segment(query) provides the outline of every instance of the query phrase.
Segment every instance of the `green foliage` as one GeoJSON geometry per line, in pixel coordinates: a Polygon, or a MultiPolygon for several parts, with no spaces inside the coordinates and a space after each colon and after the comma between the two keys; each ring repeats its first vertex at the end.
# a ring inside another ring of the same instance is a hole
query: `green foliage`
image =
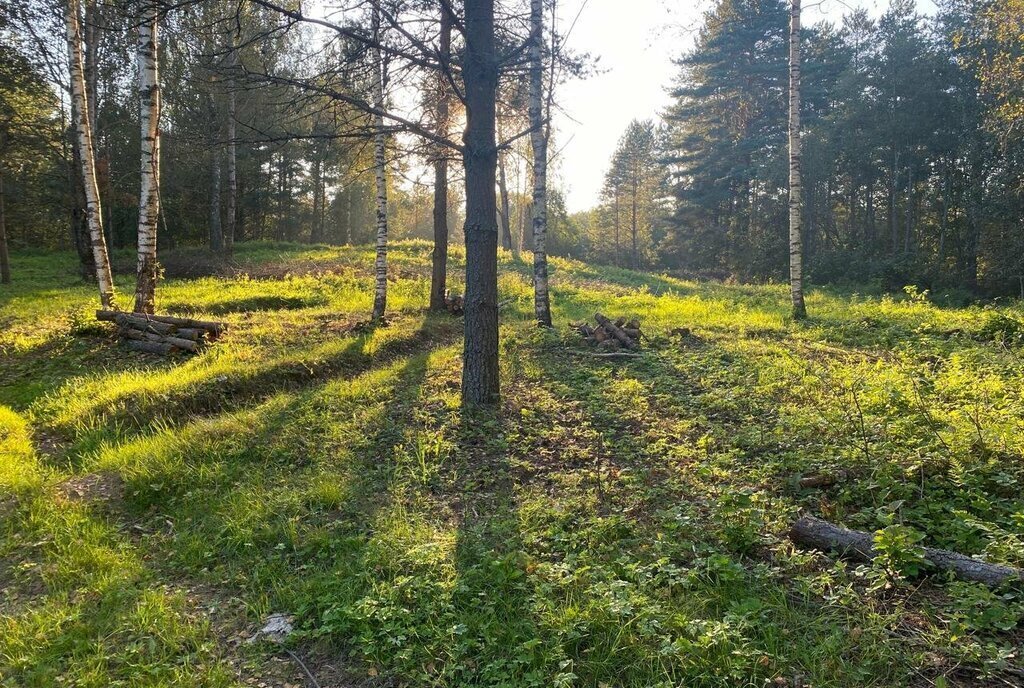
{"type": "MultiPolygon", "coordinates": [[[[93,290],[73,278],[73,255],[13,255],[23,279],[0,295],[0,474],[0,673],[10,685],[155,686],[302,685],[302,675],[275,646],[245,644],[268,612],[293,614],[297,630],[288,646],[316,672],[344,665],[344,676],[321,676],[321,682],[421,686],[725,686],[795,683],[842,687],[915,685],[922,673],[935,682],[1011,680],[1019,665],[1020,592],[952,583],[924,567],[919,554],[926,543],[1017,566],[1023,563],[1024,382],[1018,349],[978,335],[994,316],[1020,321],[1020,304],[962,308],[936,305],[933,295],[811,290],[807,297],[815,319],[797,327],[788,320],[786,286],[703,284],[556,258],[552,277],[556,323],[589,319],[595,311],[640,317],[646,337],[637,359],[598,359],[564,326],[552,333],[533,326],[529,265],[501,255],[503,409],[498,414],[463,415],[459,408],[461,322],[447,315],[425,316],[430,245],[399,241],[392,250],[394,314],[386,327],[352,329],[370,310],[372,249],[240,243],[234,260],[251,278],[168,278],[158,289],[159,306],[228,320],[223,340],[193,359],[162,360],[118,351],[107,327],[92,322],[93,290]],[[877,534],[879,559],[862,570],[832,556],[794,549],[784,534],[800,510],[877,534]],[[847,478],[823,490],[798,490],[797,477],[842,469],[847,478]]],[[[204,262],[190,250],[165,260],[204,262]]],[[[454,282],[464,257],[452,252],[454,282]]]]}

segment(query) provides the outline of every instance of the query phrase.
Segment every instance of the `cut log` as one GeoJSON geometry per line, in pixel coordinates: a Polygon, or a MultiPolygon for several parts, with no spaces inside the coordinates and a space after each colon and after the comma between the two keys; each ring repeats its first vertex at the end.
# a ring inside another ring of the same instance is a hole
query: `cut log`
{"type": "MultiPolygon", "coordinates": [[[[842,555],[866,561],[872,561],[878,553],[874,548],[874,534],[848,529],[811,516],[804,516],[795,522],[789,533],[789,538],[798,544],[826,551],[836,551],[842,555]]],[[[1013,580],[1024,580],[1024,570],[1007,566],[987,563],[956,552],[926,547],[923,555],[931,565],[940,570],[949,571],[962,580],[994,586],[1013,580]]]]}
{"type": "Polygon", "coordinates": [[[205,333],[205,330],[194,328],[180,328],[175,331],[174,336],[195,341],[201,341],[205,333]]]}
{"type": "Polygon", "coordinates": [[[127,314],[120,314],[116,317],[115,321],[118,326],[124,328],[130,328],[142,331],[152,332],[163,335],[168,334],[176,330],[175,326],[170,324],[146,319],[145,317],[140,317],[127,314]]]}
{"type": "MultiPolygon", "coordinates": [[[[620,325],[614,323],[605,316],[600,313],[595,313],[595,319],[598,323],[621,343],[625,347],[629,349],[636,349],[639,345],[624,332],[620,325]]],[[[624,322],[624,318],[619,319],[624,322]]]]}
{"type": "MultiPolygon", "coordinates": [[[[149,315],[131,314],[135,317],[140,317],[149,320],[186,328],[195,328],[205,330],[215,337],[221,334],[228,328],[227,323],[201,320],[162,315],[149,315]]],[[[125,314],[118,311],[98,310],[96,316],[98,320],[116,322],[118,316],[125,314]]]]}
{"type": "Polygon", "coordinates": [[[174,347],[194,353],[198,351],[199,343],[196,341],[168,335],[164,335],[127,328],[121,330],[121,336],[129,340],[135,341],[152,342],[169,344],[174,347]]]}
{"type": "Polygon", "coordinates": [[[168,343],[151,341],[140,341],[132,339],[124,339],[121,344],[127,349],[166,356],[177,350],[174,346],[168,343]]]}

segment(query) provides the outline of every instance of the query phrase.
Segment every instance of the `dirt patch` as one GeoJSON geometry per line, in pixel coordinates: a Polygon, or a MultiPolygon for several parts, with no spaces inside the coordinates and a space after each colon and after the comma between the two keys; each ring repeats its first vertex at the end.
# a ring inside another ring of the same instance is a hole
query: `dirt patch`
{"type": "Polygon", "coordinates": [[[91,502],[108,502],[119,501],[124,495],[124,481],[119,474],[104,471],[77,476],[68,479],[58,485],[58,491],[65,498],[72,501],[91,502]]]}

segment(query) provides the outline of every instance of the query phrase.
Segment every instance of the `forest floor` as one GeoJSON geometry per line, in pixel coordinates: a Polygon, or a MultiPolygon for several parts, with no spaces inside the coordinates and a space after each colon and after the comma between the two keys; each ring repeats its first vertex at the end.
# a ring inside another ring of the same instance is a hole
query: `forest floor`
{"type": "MultiPolygon", "coordinates": [[[[503,400],[499,414],[463,416],[459,410],[461,319],[425,313],[431,247],[415,242],[394,245],[387,326],[360,327],[370,308],[372,250],[239,244],[233,267],[209,262],[203,278],[199,252],[171,254],[164,260],[192,277],[169,277],[158,290],[158,310],[227,320],[229,333],[196,358],[166,360],[117,348],[110,326],[94,321],[95,291],[76,280],[73,256],[14,255],[15,284],[0,291],[0,684],[6,686],[311,686],[304,664],[321,686],[758,687],[1024,686],[1022,590],[991,590],[920,570],[920,544],[944,547],[1014,565],[1024,565],[1024,311],[1020,304],[945,308],[914,292],[893,296],[814,288],[806,324],[788,320],[785,287],[702,284],[561,260],[552,262],[555,332],[533,326],[528,265],[504,253],[501,266],[503,400]],[[785,533],[800,512],[875,532],[884,555],[864,566],[793,547],[785,533]],[[567,323],[590,320],[595,312],[638,317],[647,336],[636,359],[595,358],[567,323]],[[248,641],[272,612],[291,616],[296,629],[284,646],[248,641]],[[845,478],[825,489],[800,489],[800,477],[843,469],[845,478]]],[[[458,291],[462,256],[454,252],[454,290],[458,291]]],[[[122,276],[118,288],[130,294],[132,277],[122,276]]]]}

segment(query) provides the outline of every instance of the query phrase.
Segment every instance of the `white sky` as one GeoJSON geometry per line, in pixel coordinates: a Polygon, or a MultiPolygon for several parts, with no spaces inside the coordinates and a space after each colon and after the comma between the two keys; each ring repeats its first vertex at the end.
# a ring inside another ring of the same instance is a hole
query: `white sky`
{"type": "MultiPolygon", "coordinates": [[[[653,118],[670,103],[667,91],[677,72],[673,62],[691,47],[703,13],[711,5],[709,0],[559,0],[560,30],[565,32],[575,17],[579,17],[569,37],[569,44],[576,52],[588,52],[599,58],[597,75],[560,86],[556,99],[564,111],[555,114],[556,134],[552,149],[559,152],[554,164],[557,179],[565,194],[569,212],[580,211],[596,205],[606,168],[618,139],[632,119],[653,118]]],[[[805,0],[803,22],[810,24],[826,19],[837,23],[850,7],[866,7],[873,16],[879,16],[888,5],[887,0],[805,0]]],[[[934,13],[933,0],[917,0],[922,13],[934,13]]]]}

